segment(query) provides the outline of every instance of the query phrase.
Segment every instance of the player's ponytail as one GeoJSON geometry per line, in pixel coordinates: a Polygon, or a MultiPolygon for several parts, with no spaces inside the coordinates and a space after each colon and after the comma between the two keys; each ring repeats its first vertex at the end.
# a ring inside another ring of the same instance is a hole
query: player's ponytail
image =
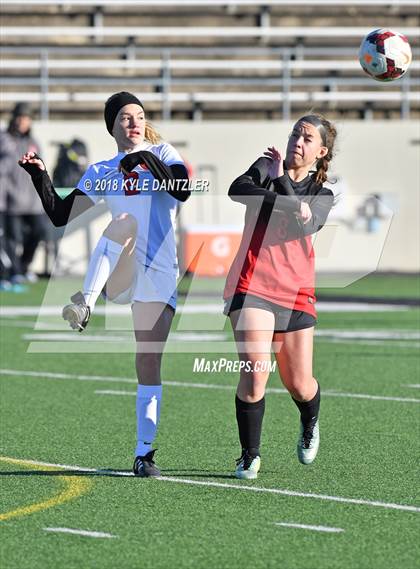
{"type": "Polygon", "coordinates": [[[333,158],[335,153],[335,142],[337,135],[337,130],[333,123],[332,123],[321,114],[314,115],[319,121],[321,125],[321,132],[323,140],[323,144],[327,147],[328,151],[327,154],[316,162],[316,171],[313,175],[313,179],[317,184],[321,185],[328,180],[327,172],[329,167],[329,164],[333,158]]]}
{"type": "Polygon", "coordinates": [[[148,121],[146,121],[145,134],[145,140],[151,143],[152,144],[156,144],[163,140],[162,139],[162,138],[153,125],[148,121]]]}
{"type": "Polygon", "coordinates": [[[313,178],[317,184],[321,185],[325,182],[326,182],[328,178],[327,173],[329,165],[329,161],[332,159],[327,159],[328,155],[318,160],[316,164],[316,171],[313,175],[313,178]]]}

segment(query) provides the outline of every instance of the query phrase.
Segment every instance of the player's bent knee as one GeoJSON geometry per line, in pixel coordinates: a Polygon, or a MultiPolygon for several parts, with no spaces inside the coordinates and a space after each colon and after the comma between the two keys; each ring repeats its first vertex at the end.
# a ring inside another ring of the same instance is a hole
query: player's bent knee
{"type": "Polygon", "coordinates": [[[269,378],[269,374],[264,372],[260,372],[256,373],[252,373],[252,385],[258,386],[263,385],[264,387],[269,378]]]}
{"type": "Polygon", "coordinates": [[[135,237],[137,232],[137,222],[134,216],[127,213],[123,213],[118,216],[112,220],[104,232],[104,236],[110,239],[119,243],[124,244],[127,240],[135,237]]]}
{"type": "Polygon", "coordinates": [[[265,393],[265,385],[263,386],[259,386],[251,389],[248,393],[248,397],[251,402],[256,402],[260,400],[264,397],[265,393]]]}
{"type": "Polygon", "coordinates": [[[249,386],[240,385],[238,389],[238,394],[241,399],[249,403],[254,403],[261,400],[265,394],[265,384],[261,385],[257,385],[249,386]]]}
{"type": "Polygon", "coordinates": [[[312,378],[310,377],[306,378],[301,376],[299,377],[294,377],[288,378],[288,380],[285,384],[287,388],[290,393],[294,398],[302,401],[312,398],[307,396],[312,390],[312,378]]]}
{"type": "Polygon", "coordinates": [[[264,396],[265,392],[265,387],[268,379],[268,375],[253,374],[245,379],[241,379],[240,384],[240,391],[248,402],[254,402],[260,400],[264,396]]]}

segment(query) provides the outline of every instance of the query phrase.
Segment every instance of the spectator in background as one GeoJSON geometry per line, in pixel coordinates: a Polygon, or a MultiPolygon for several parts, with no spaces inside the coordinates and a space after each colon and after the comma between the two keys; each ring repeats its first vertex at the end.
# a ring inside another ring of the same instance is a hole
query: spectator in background
{"type": "Polygon", "coordinates": [[[12,284],[19,284],[25,281],[35,280],[35,276],[29,272],[29,267],[34,257],[37,248],[41,240],[45,239],[47,229],[46,218],[40,199],[33,189],[31,181],[26,174],[18,164],[18,160],[23,153],[30,152],[40,153],[40,146],[31,134],[32,118],[31,109],[27,103],[20,102],[15,105],[7,131],[1,134],[2,150],[0,154],[0,166],[2,190],[0,196],[0,208],[5,214],[5,242],[4,249],[11,264],[7,267],[8,278],[12,284]]]}
{"type": "Polygon", "coordinates": [[[72,190],[76,187],[81,177],[88,167],[88,153],[86,144],[81,140],[75,138],[69,143],[59,143],[59,151],[56,165],[53,172],[53,183],[56,188],[69,188],[72,190]]]}
{"type": "Polygon", "coordinates": [[[6,234],[7,206],[7,181],[11,167],[13,166],[14,156],[14,147],[10,138],[5,131],[0,132],[0,290],[12,290],[12,285],[9,280],[11,267],[10,250],[9,243],[6,234]]]}

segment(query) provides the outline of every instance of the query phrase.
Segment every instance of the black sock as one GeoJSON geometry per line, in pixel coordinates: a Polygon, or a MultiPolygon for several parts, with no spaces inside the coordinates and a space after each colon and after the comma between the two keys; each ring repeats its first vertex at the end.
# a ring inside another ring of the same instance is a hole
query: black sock
{"type": "Polygon", "coordinates": [[[265,398],[263,397],[260,401],[253,403],[244,402],[236,396],[235,400],[236,410],[236,416],[238,425],[240,442],[243,450],[247,450],[250,455],[255,456],[260,455],[260,444],[262,425],[265,407],[265,398]]]}
{"type": "Polygon", "coordinates": [[[312,400],[302,402],[292,398],[295,403],[299,409],[301,414],[301,420],[304,426],[305,426],[316,420],[318,418],[320,407],[320,387],[318,382],[317,391],[315,395],[312,400]]]}

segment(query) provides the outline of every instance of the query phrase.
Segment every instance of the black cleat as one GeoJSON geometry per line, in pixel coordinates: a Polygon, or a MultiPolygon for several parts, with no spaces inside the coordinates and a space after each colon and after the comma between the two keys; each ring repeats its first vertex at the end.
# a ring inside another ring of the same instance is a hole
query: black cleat
{"type": "Polygon", "coordinates": [[[137,456],[134,461],[133,470],[135,476],[142,477],[157,477],[161,476],[161,472],[157,467],[153,459],[156,449],[150,451],[144,456],[137,456]]]}
{"type": "Polygon", "coordinates": [[[86,304],[83,294],[80,291],[71,297],[72,304],[67,305],[63,308],[62,315],[63,319],[69,322],[70,327],[81,332],[85,329],[89,321],[91,313],[90,314],[90,309],[86,304]]]}

